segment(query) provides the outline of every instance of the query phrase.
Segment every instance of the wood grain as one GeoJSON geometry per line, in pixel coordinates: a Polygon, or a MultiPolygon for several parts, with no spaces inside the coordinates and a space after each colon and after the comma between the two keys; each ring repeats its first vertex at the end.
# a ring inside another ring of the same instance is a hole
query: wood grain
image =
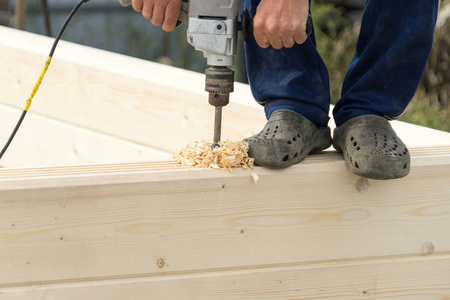
{"type": "MultiPolygon", "coordinates": [[[[135,162],[140,161],[154,161],[167,160],[173,158],[173,153],[159,151],[150,147],[110,136],[99,132],[38,115],[31,112],[27,116],[13,142],[0,162],[1,166],[11,168],[48,166],[77,165],[135,162]]],[[[0,104],[0,130],[4,135],[0,137],[0,148],[4,145],[23,111],[0,104]]]]}
{"type": "Polygon", "coordinates": [[[96,300],[101,299],[116,300],[131,299],[135,300],[160,299],[215,299],[219,300],[252,299],[283,300],[287,299],[308,300],[316,299],[345,300],[375,299],[398,300],[410,299],[421,300],[438,300],[450,298],[450,256],[441,254],[424,257],[374,259],[368,260],[314,264],[279,266],[238,270],[229,270],[173,275],[110,279],[80,282],[65,282],[6,288],[0,288],[0,300],[19,299],[23,300],[46,299],[71,300],[96,300]]]}
{"type": "Polygon", "coordinates": [[[254,168],[260,179],[257,185],[252,179],[249,170],[238,170],[234,172],[177,168],[168,164],[158,167],[152,165],[125,169],[112,167],[103,173],[94,167],[90,171],[62,174],[52,173],[51,167],[48,175],[35,176],[31,170],[28,176],[13,176],[8,168],[0,170],[6,174],[0,181],[0,261],[4,271],[0,275],[0,284],[4,286],[61,280],[86,280],[103,277],[171,274],[232,268],[327,262],[337,260],[369,259],[375,257],[420,255],[424,242],[432,242],[437,252],[450,252],[450,206],[448,202],[450,193],[450,154],[414,156],[411,174],[403,179],[388,181],[366,180],[350,174],[342,160],[330,152],[329,159],[317,160],[313,157],[304,163],[279,171],[254,168]],[[157,266],[158,259],[164,259],[165,263],[163,269],[157,266]]]}

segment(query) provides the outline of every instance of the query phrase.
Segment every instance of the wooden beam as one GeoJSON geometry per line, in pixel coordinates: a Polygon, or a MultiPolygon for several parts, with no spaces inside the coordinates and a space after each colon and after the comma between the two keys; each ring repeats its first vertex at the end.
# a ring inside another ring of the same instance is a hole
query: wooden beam
{"type": "Polygon", "coordinates": [[[253,299],[283,300],[288,299],[320,300],[324,299],[337,300],[381,299],[392,300],[413,299],[417,300],[448,299],[450,295],[450,255],[442,254],[429,257],[389,258],[367,260],[284,266],[276,266],[268,268],[255,268],[235,271],[231,270],[184,274],[126,278],[79,282],[63,282],[30,286],[20,286],[8,288],[0,288],[0,300],[19,299],[23,300],[46,299],[81,300],[92,300],[103,299],[116,300],[131,299],[135,300],[160,299],[215,299],[220,300],[253,299]]]}
{"type": "MultiPolygon", "coordinates": [[[[173,157],[173,153],[164,152],[129,141],[122,140],[105,134],[35,114],[29,113],[10,147],[0,162],[0,167],[27,167],[90,164],[169,160],[173,157]]],[[[5,105],[0,104],[0,129],[4,135],[0,137],[0,143],[2,148],[17,122],[22,111],[5,105]]]]}
{"type": "Polygon", "coordinates": [[[0,264],[3,270],[0,274],[0,286],[33,285],[41,282],[80,281],[117,277],[150,276],[285,265],[395,257],[421,256],[424,243],[433,243],[436,253],[450,253],[450,213],[448,209],[450,196],[450,148],[413,151],[412,173],[404,179],[386,181],[366,180],[353,175],[346,168],[341,156],[335,152],[311,156],[301,164],[279,171],[254,168],[260,179],[255,185],[248,170],[223,171],[180,168],[168,163],[156,163],[28,169],[0,169],[0,264]]]}

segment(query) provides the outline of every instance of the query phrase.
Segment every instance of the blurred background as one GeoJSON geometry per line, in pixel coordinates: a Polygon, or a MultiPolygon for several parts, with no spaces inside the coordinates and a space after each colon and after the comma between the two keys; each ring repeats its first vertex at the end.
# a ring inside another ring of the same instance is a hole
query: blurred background
{"type": "MultiPolygon", "coordinates": [[[[207,67],[203,55],[187,44],[185,28],[181,26],[171,33],[166,33],[133,11],[131,7],[122,8],[116,0],[94,0],[82,6],[67,28],[63,39],[72,42],[166,64],[202,73],[207,67]]],[[[353,56],[361,21],[364,0],[316,0],[311,7],[316,32],[318,49],[329,70],[332,100],[333,104],[339,99],[341,87],[347,67],[353,56]]],[[[450,0],[441,0],[439,15],[433,48],[422,82],[412,102],[400,120],[450,132],[450,33],[450,0]]],[[[31,32],[55,37],[67,16],[79,0],[0,0],[0,25],[15,27],[31,32]]],[[[245,67],[245,60],[240,49],[235,68],[238,81],[246,82],[245,67]]]]}

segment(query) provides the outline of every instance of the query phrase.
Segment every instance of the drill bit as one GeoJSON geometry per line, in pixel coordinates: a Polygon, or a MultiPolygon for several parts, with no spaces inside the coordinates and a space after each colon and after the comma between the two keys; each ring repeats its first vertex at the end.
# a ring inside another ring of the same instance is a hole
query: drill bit
{"type": "Polygon", "coordinates": [[[221,106],[217,106],[216,108],[215,106],[215,112],[214,131],[214,137],[213,142],[211,148],[212,150],[219,146],[218,142],[220,141],[221,133],[221,126],[222,112],[222,108],[221,106]]]}

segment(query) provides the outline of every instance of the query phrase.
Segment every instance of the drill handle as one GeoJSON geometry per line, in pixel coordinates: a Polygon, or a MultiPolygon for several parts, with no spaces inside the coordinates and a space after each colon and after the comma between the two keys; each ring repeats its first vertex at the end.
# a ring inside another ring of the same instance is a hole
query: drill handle
{"type": "MultiPolygon", "coordinates": [[[[240,24],[239,30],[241,30],[243,35],[243,39],[245,43],[247,43],[250,36],[253,32],[253,21],[247,9],[245,9],[243,13],[242,20],[240,24]]],[[[312,17],[309,13],[306,25],[306,34],[309,35],[312,33],[313,27],[312,17]]]]}

